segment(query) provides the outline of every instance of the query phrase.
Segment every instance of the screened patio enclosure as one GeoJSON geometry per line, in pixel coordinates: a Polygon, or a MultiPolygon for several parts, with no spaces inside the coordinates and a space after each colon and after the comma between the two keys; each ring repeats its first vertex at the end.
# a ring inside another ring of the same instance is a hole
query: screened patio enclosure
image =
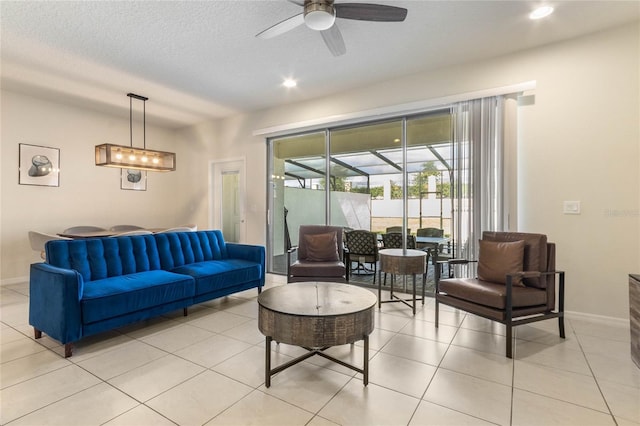
{"type": "Polygon", "coordinates": [[[477,260],[478,243],[483,231],[517,230],[517,100],[520,92],[505,92],[494,96],[465,100],[420,113],[387,119],[268,138],[269,159],[267,267],[269,272],[286,274],[286,248],[297,245],[298,229],[301,224],[327,224],[352,229],[364,229],[383,234],[390,227],[399,227],[405,234],[415,234],[419,228],[440,228],[449,240],[453,256],[477,260]]]}
{"type": "Polygon", "coordinates": [[[285,254],[287,246],[297,245],[298,227],[303,224],[330,224],[352,229],[364,229],[382,233],[390,226],[403,226],[405,219],[412,232],[421,227],[435,227],[444,229],[447,234],[451,234],[451,211],[450,186],[453,154],[451,112],[447,109],[415,117],[359,125],[285,137],[270,140],[271,164],[270,207],[270,272],[286,273],[285,254]],[[406,135],[403,142],[403,126],[406,135]]]}

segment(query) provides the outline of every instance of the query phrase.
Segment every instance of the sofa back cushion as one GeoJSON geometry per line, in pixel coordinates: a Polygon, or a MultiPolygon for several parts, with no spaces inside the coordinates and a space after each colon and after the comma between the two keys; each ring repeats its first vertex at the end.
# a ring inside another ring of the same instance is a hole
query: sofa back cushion
{"type": "Polygon", "coordinates": [[[78,271],[86,282],[110,277],[160,269],[169,270],[187,264],[209,260],[220,260],[228,258],[226,245],[221,230],[163,233],[148,235],[126,236],[111,238],[81,239],[75,240],[56,240],[47,242],[46,247],[48,263],[54,266],[78,271]]]}
{"type": "Polygon", "coordinates": [[[203,261],[228,259],[228,254],[225,242],[221,230],[211,230],[207,231],[161,233],[152,235],[156,239],[161,268],[166,270],[170,270],[184,265],[203,261]]]}
{"type": "Polygon", "coordinates": [[[125,237],[69,240],[55,240],[47,242],[46,247],[48,263],[54,266],[67,269],[73,269],[79,272],[85,281],[92,281],[121,275],[160,269],[160,263],[156,243],[152,235],[141,235],[125,237]]]}

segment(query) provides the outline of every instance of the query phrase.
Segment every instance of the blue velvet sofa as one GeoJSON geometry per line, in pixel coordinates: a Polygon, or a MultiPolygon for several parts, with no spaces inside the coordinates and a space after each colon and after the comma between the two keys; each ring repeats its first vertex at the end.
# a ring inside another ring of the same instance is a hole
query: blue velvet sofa
{"type": "Polygon", "coordinates": [[[30,273],[30,298],[29,323],[34,327],[35,339],[40,338],[43,332],[65,345],[65,357],[71,356],[73,344],[81,338],[182,308],[186,316],[188,306],[253,288],[260,292],[265,280],[265,248],[261,246],[226,243],[220,230],[207,231],[164,233],[159,234],[76,240],[58,240],[48,242],[45,247],[47,262],[31,264],[30,273]]]}

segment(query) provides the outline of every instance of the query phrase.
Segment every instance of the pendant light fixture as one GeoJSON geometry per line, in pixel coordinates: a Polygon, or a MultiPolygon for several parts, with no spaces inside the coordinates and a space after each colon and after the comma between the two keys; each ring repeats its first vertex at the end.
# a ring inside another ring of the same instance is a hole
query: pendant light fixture
{"type": "Polygon", "coordinates": [[[149,98],[132,93],[126,94],[130,99],[130,146],[116,145],[107,143],[95,146],[95,165],[101,166],[149,171],[174,171],[176,163],[176,154],[169,152],[151,150],[146,148],[146,112],[145,103],[149,98]],[[133,147],[133,99],[135,99],[143,101],[143,149],[133,147]]]}

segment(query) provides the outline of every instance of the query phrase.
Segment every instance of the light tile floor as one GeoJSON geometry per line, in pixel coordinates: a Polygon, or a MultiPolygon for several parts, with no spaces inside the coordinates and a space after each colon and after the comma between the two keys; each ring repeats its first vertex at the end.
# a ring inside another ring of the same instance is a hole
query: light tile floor
{"type": "MultiPolygon", "coordinates": [[[[566,319],[567,339],[559,339],[555,319],[515,328],[515,359],[504,358],[505,339],[503,326],[442,306],[440,327],[435,329],[433,300],[428,300],[414,317],[402,304],[385,304],[376,314],[376,328],[370,339],[370,384],[364,388],[361,375],[317,356],[275,375],[268,390],[264,385],[264,338],[257,329],[257,291],[253,290],[192,307],[186,318],[181,311],[79,341],[71,358],[64,359],[62,345],[46,336],[36,342],[28,322],[28,283],[0,287],[0,386],[0,425],[241,425],[489,425],[640,425],[640,371],[630,359],[628,324],[570,317],[566,319]]],[[[348,362],[362,363],[362,342],[329,349],[331,354],[348,362]]],[[[304,352],[299,348],[273,344],[273,365],[282,363],[304,352]]],[[[284,285],[282,277],[269,275],[266,287],[284,285]]]]}

